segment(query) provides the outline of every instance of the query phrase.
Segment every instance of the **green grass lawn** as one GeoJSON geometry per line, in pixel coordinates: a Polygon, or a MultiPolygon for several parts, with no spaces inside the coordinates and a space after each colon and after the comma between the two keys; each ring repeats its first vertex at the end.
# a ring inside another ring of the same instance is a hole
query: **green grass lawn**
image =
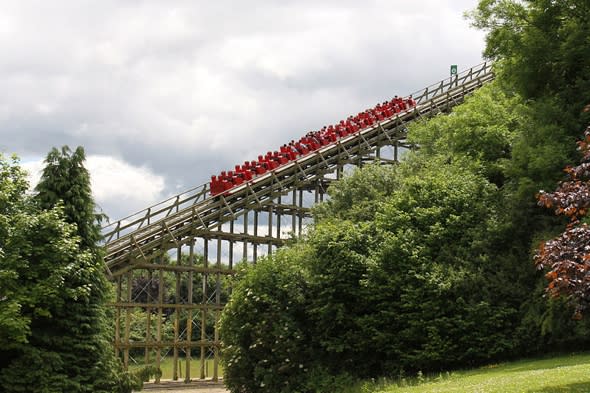
{"type": "Polygon", "coordinates": [[[590,354],[576,354],[554,357],[549,359],[525,360],[488,366],[476,370],[446,373],[415,379],[410,381],[402,380],[389,384],[383,383],[379,386],[367,383],[358,390],[363,393],[489,393],[563,393],[590,392],[590,354]]]}
{"type": "MultiPolygon", "coordinates": [[[[173,357],[167,357],[162,359],[160,367],[162,375],[161,379],[172,379],[173,375],[173,357]]],[[[198,379],[200,376],[200,358],[195,358],[191,360],[191,379],[198,379]]],[[[206,378],[212,378],[214,365],[213,359],[207,359],[206,363],[205,372],[206,378]]],[[[179,379],[183,380],[185,376],[186,364],[184,359],[179,359],[179,379]]],[[[128,370],[133,371],[143,367],[143,363],[138,365],[130,365],[128,370]]],[[[223,376],[223,368],[219,363],[218,374],[219,378],[223,376]]]]}

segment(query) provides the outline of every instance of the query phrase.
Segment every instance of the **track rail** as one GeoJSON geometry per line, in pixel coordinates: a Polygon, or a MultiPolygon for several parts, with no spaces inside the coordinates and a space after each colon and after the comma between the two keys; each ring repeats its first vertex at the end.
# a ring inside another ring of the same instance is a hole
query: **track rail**
{"type": "Polygon", "coordinates": [[[494,78],[490,63],[483,63],[466,70],[452,78],[448,78],[411,94],[417,103],[416,107],[406,112],[399,113],[370,127],[341,139],[232,189],[228,195],[210,196],[208,183],[198,186],[108,225],[103,228],[105,243],[107,267],[111,273],[127,271],[137,259],[147,260],[162,254],[162,250],[185,243],[184,239],[205,234],[218,228],[219,224],[233,220],[245,211],[262,207],[271,204],[274,198],[296,187],[301,187],[321,179],[327,174],[334,172],[338,165],[357,162],[383,145],[404,144],[407,133],[407,124],[412,121],[448,111],[454,106],[462,102],[467,95],[494,78]]]}

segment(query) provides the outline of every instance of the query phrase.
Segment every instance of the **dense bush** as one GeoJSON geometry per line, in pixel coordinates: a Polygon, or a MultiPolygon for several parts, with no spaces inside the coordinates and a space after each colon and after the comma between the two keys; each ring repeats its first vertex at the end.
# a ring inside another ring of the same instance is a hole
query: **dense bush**
{"type": "MultiPolygon", "coordinates": [[[[234,392],[246,393],[259,391],[260,384],[246,386],[247,381],[269,374],[278,391],[293,392],[338,391],[326,387],[326,380],[345,381],[349,378],[463,367],[542,351],[589,347],[589,321],[571,321],[572,310],[563,300],[543,298],[544,274],[535,271],[530,253],[542,239],[551,238],[560,230],[560,222],[549,213],[536,207],[535,194],[541,189],[551,189],[563,177],[562,168],[577,157],[573,143],[589,117],[587,90],[590,85],[588,33],[590,29],[587,0],[548,1],[482,0],[471,15],[474,25],[488,32],[486,55],[496,60],[496,81],[481,89],[449,115],[410,125],[409,139],[421,148],[396,167],[369,166],[330,186],[330,200],[315,209],[315,226],[301,244],[249,270],[242,290],[235,293],[231,304],[260,311],[259,295],[277,293],[271,308],[264,308],[263,316],[273,315],[278,323],[286,317],[295,333],[306,337],[305,345],[297,342],[297,352],[314,358],[308,363],[311,371],[300,375],[299,385],[259,361],[290,345],[270,339],[252,356],[248,350],[253,341],[229,332],[232,348],[224,355],[231,361],[237,355],[254,357],[238,364],[227,362],[229,377],[245,382],[232,386],[234,392]],[[283,292],[272,276],[289,277],[298,284],[292,295],[283,292]],[[269,315],[293,301],[300,306],[296,316],[292,311],[269,315]],[[254,277],[265,277],[269,280],[252,285],[254,277]]],[[[237,312],[235,305],[224,317],[224,325],[237,329],[243,323],[251,335],[261,328],[253,315],[237,312]]]]}
{"type": "Polygon", "coordinates": [[[323,367],[335,374],[344,373],[360,377],[371,376],[380,368],[382,358],[373,338],[373,326],[366,322],[374,312],[374,289],[368,279],[368,274],[371,264],[370,254],[375,242],[375,227],[369,223],[357,223],[346,220],[323,221],[309,234],[306,253],[301,259],[308,272],[309,290],[307,294],[309,301],[309,307],[307,311],[312,322],[308,329],[310,331],[316,359],[323,367]]]}
{"type": "MultiPolygon", "coordinates": [[[[238,278],[236,290],[223,315],[222,335],[227,346],[224,350],[227,384],[236,392],[274,391],[316,391],[310,388],[314,382],[326,380],[326,374],[333,378],[368,377],[418,370],[426,371],[480,363],[512,354],[518,345],[514,332],[517,328],[520,302],[504,298],[506,282],[501,281],[510,269],[493,263],[491,252],[496,250],[504,228],[495,221],[498,189],[470,167],[436,161],[421,163],[422,171],[413,174],[402,169],[389,169],[399,174],[398,188],[378,191],[379,200],[364,205],[365,211],[355,210],[355,214],[375,218],[368,221],[320,218],[305,242],[244,270],[238,278]],[[287,368],[284,358],[299,359],[303,373],[287,368]]],[[[353,174],[350,183],[360,187],[376,173],[383,173],[384,167],[369,166],[353,174]]],[[[336,198],[329,207],[322,207],[322,216],[334,206],[343,206],[336,198]]]]}
{"type": "Polygon", "coordinates": [[[309,320],[306,313],[308,285],[303,269],[292,251],[281,251],[271,259],[260,260],[255,266],[249,267],[242,265],[230,302],[224,308],[220,331],[224,341],[224,382],[232,391],[241,393],[258,392],[278,393],[300,391],[304,385],[313,362],[309,320]]]}
{"type": "Polygon", "coordinates": [[[377,226],[384,238],[374,253],[375,267],[371,273],[372,286],[379,300],[374,303],[375,330],[379,332],[380,347],[387,353],[388,371],[411,370],[437,370],[452,366],[473,364],[493,359],[510,351],[514,344],[513,330],[516,325],[515,315],[518,311],[518,304],[514,305],[498,296],[502,284],[494,279],[501,267],[496,265],[492,254],[500,229],[495,219],[497,207],[497,188],[480,175],[460,165],[444,165],[436,160],[427,164],[419,174],[407,174],[399,190],[384,202],[377,216],[377,226]]]}

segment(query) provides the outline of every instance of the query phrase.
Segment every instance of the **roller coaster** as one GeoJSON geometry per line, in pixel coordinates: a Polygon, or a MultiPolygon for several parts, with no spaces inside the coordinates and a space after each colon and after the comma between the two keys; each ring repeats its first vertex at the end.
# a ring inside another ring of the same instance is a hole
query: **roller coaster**
{"type": "Polygon", "coordinates": [[[159,367],[163,358],[172,352],[174,380],[183,374],[177,362],[181,358],[185,360],[184,381],[191,381],[191,362],[197,356],[200,366],[199,378],[211,377],[216,381],[219,373],[218,361],[221,343],[217,327],[225,299],[222,295],[226,276],[234,274],[235,264],[245,261],[255,262],[260,255],[268,254],[294,237],[300,236],[310,219],[310,206],[323,200],[329,184],[343,175],[347,168],[377,160],[385,164],[398,162],[404,150],[412,148],[407,141],[407,127],[410,122],[448,112],[468,95],[494,78],[491,63],[482,63],[404,97],[404,106],[385,105],[365,121],[358,120],[346,127],[307,135],[296,142],[283,145],[280,151],[270,152],[258,159],[212,177],[210,181],[103,227],[106,272],[116,285],[114,347],[126,366],[135,361],[138,351],[143,351],[143,362],[152,363],[159,367]],[[136,309],[145,311],[146,321],[140,338],[131,334],[132,318],[136,309]],[[163,331],[163,321],[166,317],[173,322],[173,332],[167,336],[163,331]],[[142,284],[138,289],[137,278],[142,277],[142,284]],[[196,282],[202,283],[196,296],[196,282]]]}

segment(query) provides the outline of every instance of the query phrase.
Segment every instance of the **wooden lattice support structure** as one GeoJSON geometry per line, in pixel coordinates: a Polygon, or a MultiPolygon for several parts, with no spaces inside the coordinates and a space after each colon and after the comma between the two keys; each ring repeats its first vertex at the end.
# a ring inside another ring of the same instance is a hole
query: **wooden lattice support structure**
{"type": "Polygon", "coordinates": [[[217,327],[230,288],[225,288],[225,278],[233,274],[235,264],[244,261],[255,262],[260,256],[271,253],[292,237],[300,237],[310,219],[310,206],[323,200],[330,182],[340,178],[348,166],[359,166],[366,162],[378,160],[383,163],[397,162],[403,149],[412,148],[406,143],[407,123],[448,111],[469,94],[493,78],[490,64],[485,63],[412,94],[418,105],[409,112],[401,113],[354,135],[348,136],[233,189],[230,194],[209,197],[208,183],[104,227],[107,271],[116,288],[114,349],[127,367],[141,355],[144,361],[160,367],[162,359],[171,355],[173,362],[173,378],[186,380],[210,377],[216,381],[219,376],[220,339],[217,327]],[[199,362],[199,375],[191,375],[191,362],[199,362]],[[172,331],[163,323],[164,319],[172,322],[172,331]],[[136,314],[140,310],[143,319],[138,325],[136,314]],[[185,361],[185,368],[179,367],[179,358],[185,361]]]}

